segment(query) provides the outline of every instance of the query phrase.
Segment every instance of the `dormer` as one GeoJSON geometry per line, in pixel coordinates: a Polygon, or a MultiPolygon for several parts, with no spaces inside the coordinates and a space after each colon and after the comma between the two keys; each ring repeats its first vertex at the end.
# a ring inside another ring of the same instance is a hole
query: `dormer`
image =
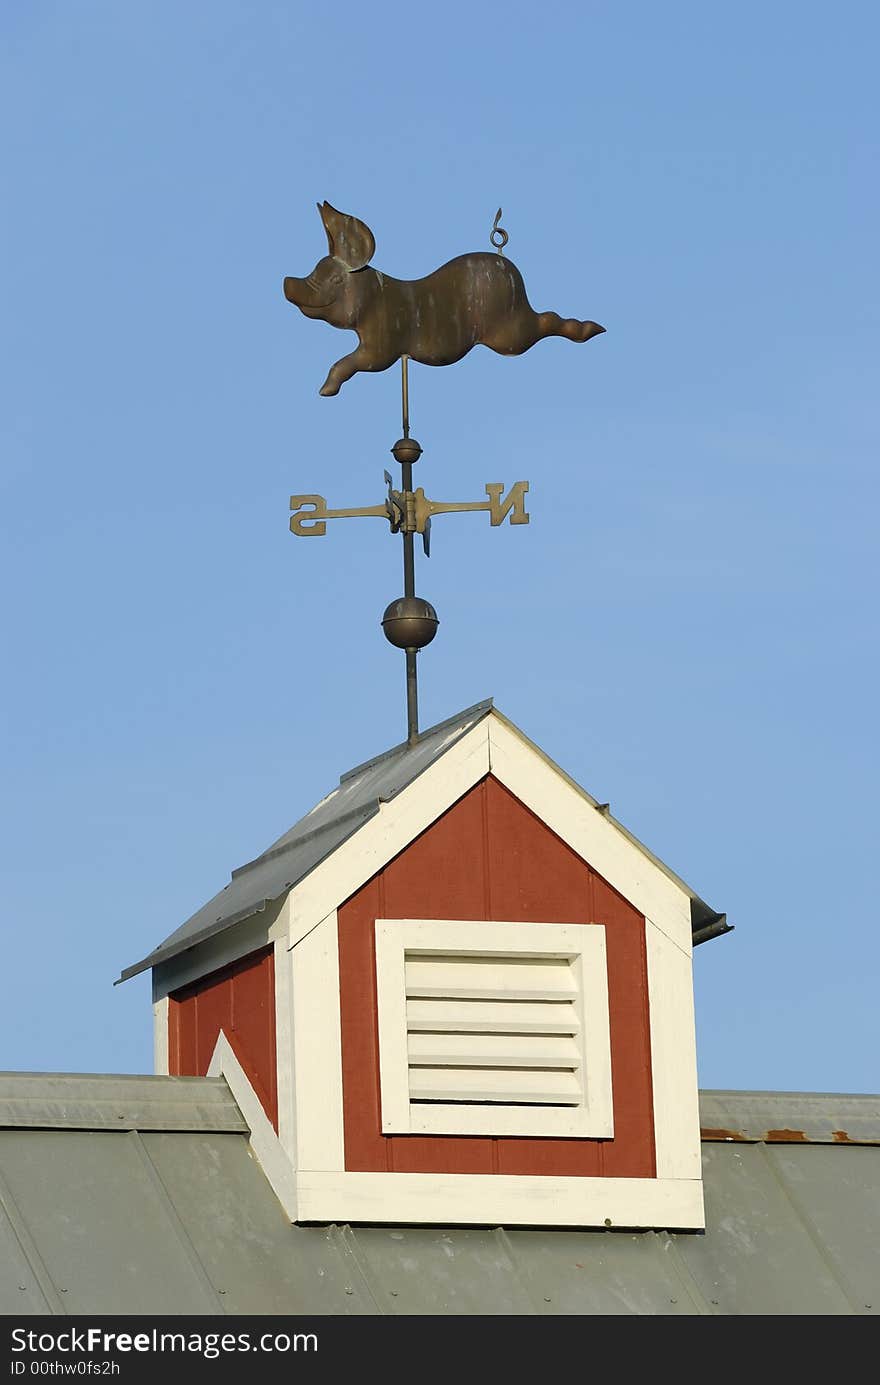
{"type": "Polygon", "coordinates": [[[692,983],[692,945],[727,930],[726,923],[487,701],[344,775],[338,787],[260,857],[234,872],[230,884],[122,979],[152,968],[157,1072],[188,1075],[224,1072],[261,1142],[254,1144],[294,1221],[377,1222],[698,1229],[704,1226],[692,983]]]}

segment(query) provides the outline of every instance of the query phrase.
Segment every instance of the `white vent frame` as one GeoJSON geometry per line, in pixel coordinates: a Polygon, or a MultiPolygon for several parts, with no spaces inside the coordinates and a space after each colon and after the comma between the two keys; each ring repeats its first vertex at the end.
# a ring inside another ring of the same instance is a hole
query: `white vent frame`
{"type": "Polygon", "coordinates": [[[409,919],[376,919],[376,965],[382,1134],[516,1136],[555,1138],[612,1138],[614,1131],[605,925],[409,919]],[[533,1105],[497,1102],[453,1103],[411,1101],[410,1088],[405,958],[417,954],[483,958],[497,954],[500,959],[568,959],[576,984],[582,1093],[576,1106],[533,1105]]]}

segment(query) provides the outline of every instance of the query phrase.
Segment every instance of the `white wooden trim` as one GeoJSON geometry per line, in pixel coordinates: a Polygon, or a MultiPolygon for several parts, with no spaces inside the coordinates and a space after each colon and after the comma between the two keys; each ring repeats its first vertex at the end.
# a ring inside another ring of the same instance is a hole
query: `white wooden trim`
{"type": "Polygon", "coordinates": [[[489,740],[485,723],[480,723],[458,741],[434,764],[391,800],[381,805],[379,811],[292,890],[292,912],[288,943],[292,948],[335,909],[489,772],[489,740]]]}
{"type": "Polygon", "coordinates": [[[168,1076],[169,1072],[169,1002],[167,996],[153,1002],[153,1039],[154,1071],[156,1075],[168,1076]]]}
{"type": "Polygon", "coordinates": [[[692,960],[650,921],[646,920],[646,939],[656,1160],[658,1178],[700,1179],[701,1174],[701,1152],[692,967],[692,960]]]}
{"type": "Polygon", "coordinates": [[[276,1069],[276,1082],[278,1113],[278,1137],[291,1160],[295,1165],[296,1145],[296,1119],[293,1074],[294,1069],[292,987],[293,958],[287,948],[286,936],[275,940],[274,951],[276,1069]]]}
{"type": "Polygon", "coordinates": [[[584,794],[503,719],[492,712],[387,804],[293,889],[288,944],[292,947],[472,787],[490,772],[642,913],[689,955],[692,946],[689,895],[585,798],[584,794]]]}
{"type": "Polygon", "coordinates": [[[703,1229],[705,1223],[701,1181],[678,1179],[643,1179],[387,1173],[329,1173],[302,1171],[295,1178],[300,1222],[353,1222],[560,1226],[687,1229],[703,1229]]]}
{"type": "Polygon", "coordinates": [[[605,930],[603,925],[400,919],[376,919],[376,956],[382,1133],[589,1138],[612,1138],[614,1129],[605,930]],[[573,963],[571,996],[579,1030],[572,1042],[580,1058],[576,1077],[582,1088],[578,1105],[545,1107],[523,1104],[526,1098],[511,1091],[510,1103],[415,1103],[411,1100],[406,999],[405,957],[420,953],[483,957],[494,953],[502,957],[564,958],[573,963]]]}
{"type": "Polygon", "coordinates": [[[266,1177],[289,1219],[294,1223],[297,1219],[297,1193],[295,1172],[262,1105],[238,1060],[225,1034],[221,1028],[208,1069],[208,1076],[223,1076],[250,1130],[250,1146],[266,1177]]]}
{"type": "Polygon", "coordinates": [[[486,720],[490,744],[490,772],[641,913],[648,917],[689,955],[692,947],[689,896],[583,797],[581,793],[507,725],[491,714],[486,720]]]}
{"type": "Polygon", "coordinates": [[[295,1166],[337,1170],[344,1169],[344,1143],[338,934],[337,915],[334,911],[299,942],[292,952],[293,1080],[296,1150],[292,1155],[295,1166]]]}
{"type": "Polygon", "coordinates": [[[582,932],[582,947],[576,964],[579,988],[579,1016],[581,1021],[583,1050],[585,1057],[584,1080],[585,1085],[584,1100],[587,1122],[585,1133],[596,1138],[611,1138],[614,1134],[614,1124],[606,938],[604,924],[579,925],[582,932]]]}
{"type": "Polygon", "coordinates": [[[405,928],[396,928],[388,920],[376,919],[376,944],[377,1020],[379,1040],[380,1092],[381,1119],[383,1133],[411,1131],[407,1036],[405,966],[405,928]]]}

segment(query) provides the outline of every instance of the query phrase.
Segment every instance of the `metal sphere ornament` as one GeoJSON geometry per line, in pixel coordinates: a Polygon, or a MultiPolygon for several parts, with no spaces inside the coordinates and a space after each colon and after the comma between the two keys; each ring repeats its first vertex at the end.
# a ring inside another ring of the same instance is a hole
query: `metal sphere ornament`
{"type": "Polygon", "coordinates": [[[439,623],[435,608],[425,599],[415,596],[405,596],[391,602],[385,610],[381,623],[387,640],[397,648],[405,650],[421,650],[434,639],[439,623]]]}

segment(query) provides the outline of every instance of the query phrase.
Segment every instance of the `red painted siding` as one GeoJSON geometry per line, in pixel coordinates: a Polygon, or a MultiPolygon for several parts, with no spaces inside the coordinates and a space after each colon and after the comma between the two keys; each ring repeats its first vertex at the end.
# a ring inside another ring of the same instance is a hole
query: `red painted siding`
{"type": "Polygon", "coordinates": [[[651,1177],[655,1170],[647,979],[643,917],[501,784],[490,776],[471,790],[399,856],[360,889],[338,910],[346,1169],[350,1170],[651,1177]],[[551,1139],[439,1136],[384,1136],[381,1132],[375,981],[375,918],[410,917],[564,923],[604,923],[607,944],[615,1134],[613,1140],[551,1139]]]}
{"type": "Polygon", "coordinates": [[[169,1070],[172,1075],[205,1075],[221,1028],[229,1041],[273,1125],[277,1128],[277,1093],[273,949],[269,947],[254,953],[172,994],[169,998],[169,1070]]]}

